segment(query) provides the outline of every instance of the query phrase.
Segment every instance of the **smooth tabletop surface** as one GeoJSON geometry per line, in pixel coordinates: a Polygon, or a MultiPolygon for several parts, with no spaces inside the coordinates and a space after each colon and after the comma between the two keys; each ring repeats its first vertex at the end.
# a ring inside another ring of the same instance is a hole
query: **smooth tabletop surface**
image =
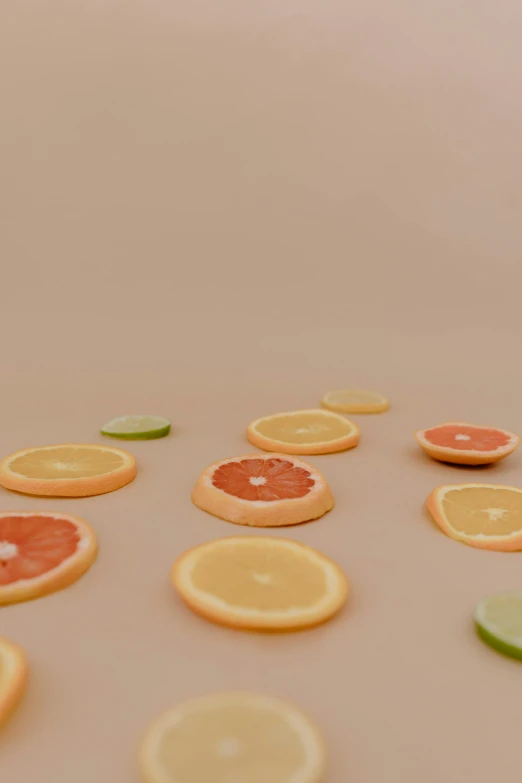
{"type": "Polygon", "coordinates": [[[449,540],[430,523],[422,504],[435,485],[476,480],[522,486],[522,450],[490,470],[459,469],[435,463],[418,451],[412,431],[448,420],[466,420],[522,432],[521,302],[522,184],[521,4],[515,2],[342,0],[223,0],[83,0],[2,0],[0,12],[1,457],[24,447],[64,442],[103,442],[98,428],[111,417],[134,412],[158,413],[173,419],[173,434],[164,440],[127,444],[140,466],[136,482],[113,494],[80,500],[37,499],[0,490],[0,510],[63,510],[87,519],[99,535],[100,555],[94,567],[73,587],[45,599],[0,609],[0,633],[25,647],[32,668],[27,698],[0,736],[0,778],[11,783],[139,783],[135,751],[147,725],[163,708],[214,690],[252,689],[295,701],[323,730],[331,756],[328,783],[415,783],[515,781],[520,775],[520,665],[494,653],[476,639],[470,616],[483,594],[522,586],[522,555],[481,552],[449,540]],[[244,434],[249,420],[274,412],[316,406],[327,388],[370,387],[389,395],[393,407],[386,415],[357,417],[362,433],[360,447],[342,454],[308,458],[330,481],[337,507],[320,521],[274,532],[312,545],[339,561],[352,583],[351,603],[337,619],[314,631],[269,637],[220,629],[189,613],[173,593],[168,576],[173,559],[189,547],[219,536],[254,533],[211,517],[191,505],[190,492],[200,472],[212,461],[253,451],[244,434]]]}

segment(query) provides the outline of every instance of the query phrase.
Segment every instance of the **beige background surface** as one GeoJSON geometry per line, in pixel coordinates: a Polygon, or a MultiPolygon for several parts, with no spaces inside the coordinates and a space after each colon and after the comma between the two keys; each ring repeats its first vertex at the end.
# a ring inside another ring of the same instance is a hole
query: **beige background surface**
{"type": "Polygon", "coordinates": [[[453,417],[522,431],[520,346],[522,161],[521,6],[516,1],[318,0],[222,0],[117,0],[4,0],[0,2],[1,452],[67,440],[100,442],[99,425],[122,412],[153,411],[173,418],[173,437],[132,447],[141,468],[136,482],[116,494],[84,500],[41,500],[0,492],[1,509],[55,509],[80,514],[96,528],[102,546],[99,561],[75,587],[46,599],[0,610],[0,633],[25,646],[32,666],[31,684],[24,705],[0,737],[0,778],[10,782],[138,783],[134,750],[150,719],[171,703],[216,689],[255,688],[298,702],[324,730],[331,756],[329,783],[431,783],[520,778],[520,667],[477,642],[469,617],[483,593],[521,586],[522,556],[479,552],[448,540],[431,525],[423,511],[424,498],[436,484],[477,479],[522,485],[522,453],[480,473],[431,463],[416,450],[411,431],[453,417]],[[391,413],[362,419],[362,445],[352,452],[309,460],[327,475],[337,499],[337,509],[316,523],[283,532],[335,556],[352,580],[353,600],[338,620],[313,632],[270,638],[218,629],[185,611],[170,589],[167,573],[175,556],[196,543],[239,531],[191,506],[189,494],[199,472],[212,460],[251,451],[243,436],[248,420],[266,413],[316,405],[326,388],[366,384],[390,395],[391,413]]]}

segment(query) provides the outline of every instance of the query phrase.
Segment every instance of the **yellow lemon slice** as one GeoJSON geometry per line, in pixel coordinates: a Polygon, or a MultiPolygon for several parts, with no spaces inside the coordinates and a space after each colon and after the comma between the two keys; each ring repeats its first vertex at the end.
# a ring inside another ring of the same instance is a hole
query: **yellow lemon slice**
{"type": "Polygon", "coordinates": [[[381,394],[373,391],[356,389],[346,389],[344,390],[335,390],[327,392],[321,400],[323,407],[336,412],[350,414],[374,414],[383,412],[389,409],[390,405],[388,399],[381,394]]]}
{"type": "Polygon", "coordinates": [[[267,451],[289,454],[323,454],[337,452],[352,448],[358,444],[360,435],[359,429],[356,425],[337,413],[320,409],[311,409],[270,415],[251,422],[247,431],[248,440],[257,447],[267,451]]]}

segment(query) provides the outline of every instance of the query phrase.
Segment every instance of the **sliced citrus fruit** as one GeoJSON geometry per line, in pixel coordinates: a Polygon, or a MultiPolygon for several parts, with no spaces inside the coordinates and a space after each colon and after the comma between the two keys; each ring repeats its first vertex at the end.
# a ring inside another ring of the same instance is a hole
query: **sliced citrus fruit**
{"type": "Polygon", "coordinates": [[[79,518],[67,514],[43,512],[2,512],[0,516],[0,605],[28,600],[57,591],[71,584],[87,571],[97,557],[97,540],[94,532],[88,524],[79,518]]]}
{"type": "Polygon", "coordinates": [[[249,441],[256,446],[264,450],[290,454],[323,454],[337,452],[355,447],[359,441],[360,432],[356,425],[337,413],[320,409],[311,409],[277,414],[257,419],[249,424],[247,434],[249,441]]]}
{"type": "Polygon", "coordinates": [[[26,449],[15,453],[3,459],[0,463],[0,486],[26,494],[61,497],[79,497],[97,495],[113,491],[131,482],[136,477],[136,464],[133,455],[119,449],[100,445],[72,444],[64,444],[26,449]]]}
{"type": "Polygon", "coordinates": [[[0,637],[0,727],[5,723],[15,710],[25,691],[28,673],[28,668],[25,655],[21,648],[9,641],[0,637]]]}
{"type": "Polygon", "coordinates": [[[171,581],[187,605],[198,614],[214,622],[232,627],[256,630],[289,630],[314,626],[327,620],[339,611],[346,601],[349,590],[348,580],[338,565],[316,550],[297,542],[279,538],[244,536],[214,540],[187,551],[175,562],[171,572],[171,581]]]}
{"type": "Polygon", "coordinates": [[[522,590],[501,593],[484,598],[478,603],[475,613],[475,622],[479,636],[488,644],[498,651],[513,658],[522,659],[522,590]]]}
{"type": "Polygon", "coordinates": [[[289,783],[319,783],[325,778],[326,758],[322,737],[310,719],[295,706],[271,697],[250,693],[233,693],[215,694],[183,703],[158,718],[149,729],[141,746],[140,765],[145,783],[289,783]]]}
{"type": "Polygon", "coordinates": [[[161,438],[169,434],[171,427],[170,421],[161,416],[151,415],[142,415],[134,414],[115,418],[110,421],[101,428],[101,433],[107,436],[121,439],[138,440],[154,439],[161,438]]]}
{"type": "Polygon", "coordinates": [[[275,454],[255,454],[227,459],[210,465],[200,476],[192,494],[192,500],[196,506],[218,517],[234,523],[259,527],[270,527],[297,524],[320,517],[333,507],[334,499],[326,481],[319,471],[308,464],[293,457],[275,454]]]}
{"type": "Polygon", "coordinates": [[[445,462],[468,465],[477,465],[493,463],[507,456],[517,448],[520,442],[519,436],[514,433],[495,428],[473,425],[460,422],[449,422],[424,430],[416,431],[415,436],[419,444],[432,458],[445,462]]]}
{"type": "Polygon", "coordinates": [[[481,484],[444,485],[434,490],[427,499],[427,507],[435,521],[448,536],[478,548],[500,551],[522,551],[522,490],[514,487],[498,485],[481,484]]]}
{"type": "Polygon", "coordinates": [[[389,407],[389,401],[380,393],[372,391],[356,389],[348,389],[344,390],[335,390],[327,392],[324,396],[321,401],[322,406],[328,409],[339,413],[356,414],[373,414],[386,411],[389,407]]]}

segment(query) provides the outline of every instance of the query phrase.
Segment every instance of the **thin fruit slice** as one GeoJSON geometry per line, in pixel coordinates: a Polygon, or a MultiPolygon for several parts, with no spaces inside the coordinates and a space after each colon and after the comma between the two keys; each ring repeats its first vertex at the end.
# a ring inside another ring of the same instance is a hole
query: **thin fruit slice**
{"type": "Polygon", "coordinates": [[[28,674],[28,668],[25,655],[21,648],[9,641],[0,637],[0,727],[8,720],[18,705],[25,691],[28,674]]]}
{"type": "Polygon", "coordinates": [[[333,507],[334,501],[331,491],[320,472],[308,464],[293,457],[276,454],[255,454],[223,460],[210,465],[200,476],[192,494],[192,502],[200,508],[218,517],[234,523],[259,527],[270,527],[297,524],[320,517],[333,507]]]}
{"type": "Polygon", "coordinates": [[[33,599],[62,589],[73,583],[89,569],[97,556],[97,540],[94,532],[88,524],[77,517],[66,514],[43,512],[2,512],[0,516],[0,605],[33,599]]]}
{"type": "Polygon", "coordinates": [[[324,780],[326,757],[322,737],[310,719],[295,706],[268,696],[242,692],[215,694],[185,702],[158,718],[149,729],[142,744],[140,755],[140,766],[145,783],[319,783],[324,780]]]}
{"type": "Polygon", "coordinates": [[[193,611],[211,621],[231,627],[256,630],[291,630],[314,626],[327,620],[339,611],[347,600],[349,589],[348,581],[340,567],[321,553],[298,542],[277,538],[244,536],[219,539],[201,545],[186,552],[175,562],[171,572],[171,581],[185,602],[193,611]]]}
{"type": "Polygon", "coordinates": [[[478,603],[475,613],[475,621],[478,634],[485,642],[498,651],[508,656],[522,660],[522,590],[501,593],[484,598],[478,603]]]}
{"type": "Polygon", "coordinates": [[[383,412],[389,409],[389,401],[380,393],[372,391],[356,389],[347,389],[345,390],[335,390],[327,392],[324,396],[321,401],[322,406],[332,411],[349,414],[374,414],[383,412]]]}
{"type": "Polygon", "coordinates": [[[3,459],[0,463],[0,486],[26,494],[45,496],[66,497],[80,497],[104,494],[118,489],[131,482],[136,477],[136,465],[133,455],[116,448],[99,445],[73,444],[64,444],[22,450],[3,459]]]}
{"type": "Polygon", "coordinates": [[[324,454],[342,451],[356,446],[359,441],[360,432],[356,425],[337,413],[320,409],[311,409],[277,414],[257,419],[248,426],[247,435],[250,442],[263,450],[291,454],[324,454]]]}
{"type": "Polygon", "coordinates": [[[435,521],[448,536],[477,548],[500,551],[522,551],[522,489],[508,486],[483,484],[442,485],[433,491],[426,500],[427,507],[435,521]]]}
{"type": "Polygon", "coordinates": [[[512,453],[518,446],[520,442],[519,436],[511,432],[495,428],[473,425],[462,422],[449,422],[424,430],[416,431],[415,436],[418,442],[428,455],[437,460],[454,464],[475,465],[489,464],[500,460],[512,453]]]}
{"type": "Polygon", "coordinates": [[[133,440],[142,440],[162,438],[169,434],[171,427],[170,421],[161,416],[132,414],[115,418],[110,421],[101,428],[101,433],[107,436],[115,438],[133,440]]]}

